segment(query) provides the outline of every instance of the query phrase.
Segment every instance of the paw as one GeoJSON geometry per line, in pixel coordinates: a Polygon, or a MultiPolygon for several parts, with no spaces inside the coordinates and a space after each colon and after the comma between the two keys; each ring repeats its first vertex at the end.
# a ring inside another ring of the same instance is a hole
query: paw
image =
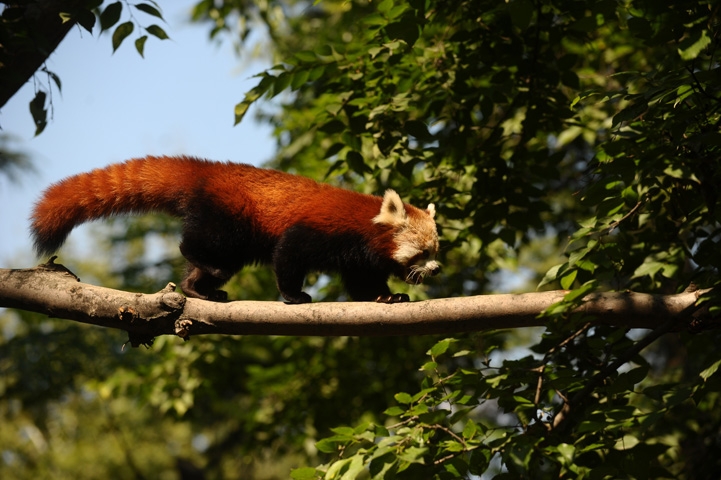
{"type": "Polygon", "coordinates": [[[281,294],[286,301],[287,304],[298,304],[311,303],[312,301],[311,296],[304,292],[300,292],[294,295],[289,294],[281,292],[281,294]]]}
{"type": "Polygon", "coordinates": [[[384,303],[388,304],[409,302],[410,300],[409,295],[402,293],[395,293],[397,294],[380,295],[374,300],[378,303],[384,303]]]}
{"type": "Polygon", "coordinates": [[[208,301],[219,302],[227,302],[228,300],[228,293],[222,290],[214,290],[209,293],[206,298],[208,301]]]}

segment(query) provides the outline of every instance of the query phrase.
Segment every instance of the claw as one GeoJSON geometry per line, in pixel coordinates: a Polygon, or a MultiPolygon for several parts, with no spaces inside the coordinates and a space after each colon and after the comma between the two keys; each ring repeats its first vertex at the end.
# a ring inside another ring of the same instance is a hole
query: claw
{"type": "Polygon", "coordinates": [[[409,302],[410,300],[409,296],[404,293],[395,293],[397,294],[380,295],[374,300],[378,303],[384,303],[388,304],[409,302]]]}

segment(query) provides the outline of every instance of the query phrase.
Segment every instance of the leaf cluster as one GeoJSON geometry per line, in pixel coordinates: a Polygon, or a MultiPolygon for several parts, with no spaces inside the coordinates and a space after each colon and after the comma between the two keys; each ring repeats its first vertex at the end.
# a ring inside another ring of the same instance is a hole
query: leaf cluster
{"type": "Polygon", "coordinates": [[[112,38],[113,53],[136,28],[143,32],[135,41],[136,50],[143,57],[148,34],[164,41],[169,38],[164,29],[155,23],[143,27],[134,13],[138,12],[156,19],[163,20],[159,5],[153,0],[135,3],[124,0],[113,2],[101,9],[103,2],[99,0],[70,0],[62,2],[22,2],[8,6],[0,12],[0,70],[3,78],[0,82],[0,108],[31,77],[35,88],[35,95],[28,106],[36,128],[35,135],[39,135],[45,129],[52,114],[52,95],[54,87],[61,93],[62,87],[61,78],[47,67],[46,60],[74,25],[78,25],[90,33],[99,22],[101,33],[113,29],[112,38]],[[129,20],[121,21],[124,13],[129,20]]]}
{"type": "MultiPolygon", "coordinates": [[[[126,38],[132,34],[138,22],[133,14],[133,9],[161,20],[163,19],[159,6],[155,1],[150,0],[149,2],[132,4],[132,5],[124,1],[117,1],[107,5],[98,16],[101,33],[115,27],[112,36],[112,42],[113,52],[115,52],[126,38]],[[120,23],[124,5],[129,16],[129,20],[120,23]],[[131,5],[134,9],[129,8],[131,5]]],[[[149,34],[161,40],[165,40],[169,38],[167,34],[163,28],[156,24],[151,24],[145,27],[138,27],[146,32],[135,39],[134,46],[141,57],[144,56],[144,47],[149,34]]]]}
{"type": "Polygon", "coordinates": [[[290,476],[295,479],[413,478],[446,479],[479,476],[499,478],[694,478],[710,474],[718,468],[718,461],[707,459],[694,467],[674,462],[689,447],[688,430],[677,429],[690,408],[701,408],[705,419],[718,426],[719,416],[706,410],[718,401],[718,359],[693,378],[668,384],[654,382],[650,377],[650,365],[640,355],[633,358],[637,364],[627,371],[607,376],[571,419],[557,406],[582,390],[604,360],[596,359],[596,366],[581,354],[595,343],[616,339],[608,353],[623,354],[632,342],[617,332],[595,332],[586,340],[577,337],[554,349],[543,358],[530,356],[511,361],[496,361],[501,337],[486,338],[482,344],[464,339],[443,339],[427,352],[429,359],[421,368],[424,377],[415,393],[396,393],[394,406],[385,410],[383,423],[363,422],[354,427],[333,427],[332,434],[316,443],[318,449],[331,455],[331,460],[319,466],[296,468],[290,476]],[[595,372],[588,374],[571,366],[572,361],[589,367],[595,372]]]}

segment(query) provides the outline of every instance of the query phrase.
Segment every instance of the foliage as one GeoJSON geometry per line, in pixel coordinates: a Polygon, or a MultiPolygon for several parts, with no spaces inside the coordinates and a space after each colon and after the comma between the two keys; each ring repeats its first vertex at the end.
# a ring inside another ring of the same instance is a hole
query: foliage
{"type": "MultiPolygon", "coordinates": [[[[128,448],[122,473],[169,474],[177,458],[186,458],[213,477],[280,478],[314,478],[662,478],[712,478],[721,470],[718,332],[663,334],[668,324],[650,332],[589,325],[589,319],[567,313],[588,292],[611,289],[673,294],[693,283],[702,288],[716,287],[721,260],[719,218],[719,29],[719,1],[684,0],[670,4],[648,0],[411,0],[407,2],[351,0],[308,2],[271,0],[264,2],[200,1],[191,16],[209,28],[211,37],[246,41],[251,27],[267,29],[276,66],[258,75],[258,83],[235,107],[236,120],[241,122],[253,102],[265,109],[260,119],[275,125],[278,144],[275,166],[376,194],[392,186],[417,205],[436,202],[443,241],[443,279],[408,292],[416,298],[467,295],[531,285],[570,290],[565,301],[546,312],[547,327],[541,331],[489,332],[455,338],[266,338],[160,339],[151,351],[122,355],[87,333],[93,330],[29,318],[0,344],[12,361],[2,363],[4,425],[21,432],[26,418],[48,438],[58,414],[89,404],[87,428],[101,430],[90,418],[99,398],[120,409],[145,403],[159,418],[141,411],[127,417],[137,444],[157,438],[154,429],[175,436],[159,447],[155,462],[128,448]],[[63,347],[31,348],[50,339],[63,347]],[[73,343],[102,361],[91,361],[73,343]],[[23,364],[24,359],[42,359],[42,364],[23,364]]],[[[104,281],[148,292],[179,276],[180,262],[159,262],[146,255],[146,232],[152,225],[164,245],[178,226],[169,220],[145,218],[112,226],[112,258],[135,259],[92,272],[104,281]]],[[[232,298],[277,298],[271,274],[256,269],[232,285],[232,298]]],[[[58,460],[27,454],[15,435],[0,473],[37,472],[58,460]]],[[[343,299],[336,281],[322,277],[310,280],[316,298],[343,299]]],[[[714,314],[718,300],[710,294],[699,304],[714,314]]]]}

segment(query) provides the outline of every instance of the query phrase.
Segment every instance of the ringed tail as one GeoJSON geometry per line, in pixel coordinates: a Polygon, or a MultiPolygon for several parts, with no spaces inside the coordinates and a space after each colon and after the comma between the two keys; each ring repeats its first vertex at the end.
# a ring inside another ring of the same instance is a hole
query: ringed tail
{"type": "Polygon", "coordinates": [[[184,209],[183,198],[198,179],[197,163],[193,164],[190,159],[169,159],[165,157],[148,157],[143,159],[135,159],[67,178],[50,186],[35,205],[31,218],[31,233],[38,256],[50,255],[59,249],[75,226],[92,220],[128,213],[162,212],[182,217],[184,209]]]}

